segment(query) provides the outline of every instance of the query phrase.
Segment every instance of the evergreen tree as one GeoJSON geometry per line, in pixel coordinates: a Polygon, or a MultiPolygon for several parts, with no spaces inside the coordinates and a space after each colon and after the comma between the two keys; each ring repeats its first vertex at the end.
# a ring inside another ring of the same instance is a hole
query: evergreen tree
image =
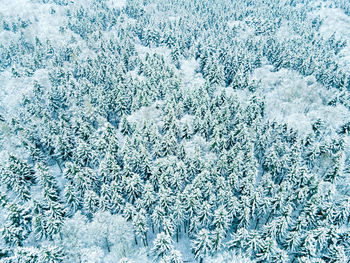
{"type": "Polygon", "coordinates": [[[87,213],[94,213],[98,210],[99,206],[100,199],[98,195],[93,191],[91,190],[89,190],[85,192],[84,199],[84,208],[87,213]]]}
{"type": "Polygon", "coordinates": [[[213,252],[217,252],[223,249],[224,247],[224,241],[226,233],[225,230],[219,227],[217,227],[212,231],[211,235],[212,249],[213,252]]]}
{"type": "Polygon", "coordinates": [[[164,209],[159,205],[157,205],[154,210],[152,214],[151,213],[152,224],[152,228],[154,233],[154,227],[158,227],[159,232],[161,231],[161,227],[166,213],[164,209]]]}
{"type": "Polygon", "coordinates": [[[192,242],[192,250],[194,254],[196,259],[200,259],[198,260],[202,263],[203,262],[205,257],[211,253],[213,246],[209,231],[205,229],[203,229],[199,231],[194,240],[192,242]]]}
{"type": "Polygon", "coordinates": [[[14,203],[10,203],[5,206],[7,214],[5,222],[1,229],[1,236],[5,243],[14,246],[22,246],[24,240],[28,237],[32,230],[32,224],[31,208],[29,207],[21,206],[14,203]]]}
{"type": "Polygon", "coordinates": [[[133,225],[136,235],[140,237],[140,238],[143,242],[144,246],[148,246],[147,232],[148,230],[148,224],[146,215],[146,211],[143,209],[141,209],[141,210],[137,212],[132,220],[133,225]]]}
{"type": "Polygon", "coordinates": [[[134,202],[137,198],[141,196],[143,190],[143,186],[142,181],[139,175],[135,173],[134,173],[130,176],[132,177],[126,177],[125,180],[125,192],[127,197],[130,202],[134,202]]]}
{"type": "Polygon", "coordinates": [[[179,234],[181,231],[181,226],[186,218],[185,217],[185,210],[181,201],[181,197],[177,197],[172,207],[171,208],[171,213],[176,230],[176,240],[178,243],[179,239],[179,234]]]}
{"type": "Polygon", "coordinates": [[[30,196],[30,186],[35,182],[35,178],[34,173],[27,163],[22,161],[16,157],[12,155],[10,155],[7,162],[5,167],[1,171],[1,181],[9,190],[13,190],[23,201],[29,200],[30,196]]]}
{"type": "Polygon", "coordinates": [[[183,261],[181,252],[178,251],[178,250],[172,249],[174,250],[171,250],[169,255],[166,255],[166,256],[162,258],[160,262],[165,263],[181,263],[185,262],[183,261]]]}
{"type": "Polygon", "coordinates": [[[152,253],[153,253],[156,259],[160,259],[165,257],[166,255],[170,254],[170,252],[173,248],[171,237],[163,232],[159,233],[153,243],[152,253]]]}
{"type": "Polygon", "coordinates": [[[225,207],[221,206],[215,211],[213,220],[213,224],[216,228],[220,228],[225,231],[228,229],[230,221],[230,218],[228,213],[225,207]]]}

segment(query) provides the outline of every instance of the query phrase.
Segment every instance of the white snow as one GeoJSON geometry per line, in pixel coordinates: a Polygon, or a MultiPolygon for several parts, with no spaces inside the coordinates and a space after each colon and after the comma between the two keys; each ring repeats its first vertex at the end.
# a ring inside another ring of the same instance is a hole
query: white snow
{"type": "MultiPolygon", "coordinates": [[[[66,20],[65,12],[68,7],[55,5],[56,4],[43,4],[38,1],[38,2],[27,0],[1,0],[0,9],[0,18],[13,17],[15,18],[18,17],[24,20],[29,20],[33,23],[23,30],[25,38],[29,40],[33,40],[37,36],[44,37],[53,41],[61,41],[63,44],[67,39],[59,33],[59,29],[61,25],[63,25],[66,20]]],[[[7,32],[2,32],[0,36],[6,37],[7,32]]]]}
{"type": "Polygon", "coordinates": [[[331,8],[324,4],[323,6],[311,15],[315,16],[319,16],[323,21],[320,29],[320,33],[325,37],[329,37],[333,34],[335,34],[336,39],[343,41],[347,41],[348,45],[341,51],[339,55],[340,61],[344,67],[346,67],[350,72],[350,17],[344,13],[343,9],[335,8],[331,8]]]}
{"type": "MultiPolygon", "coordinates": [[[[350,121],[350,110],[341,105],[330,106],[326,103],[335,92],[335,89],[328,89],[317,83],[313,76],[305,77],[294,71],[285,69],[274,72],[272,66],[266,65],[254,71],[252,78],[258,82],[262,88],[260,95],[266,98],[266,119],[289,124],[303,135],[312,131],[311,124],[319,118],[323,119],[331,132],[335,132],[343,123],[350,121]]],[[[71,0],[68,6],[59,6],[51,3],[43,4],[38,0],[0,0],[0,24],[9,17],[18,17],[31,20],[32,24],[22,30],[25,38],[32,41],[37,35],[42,39],[48,39],[56,44],[63,46],[67,41],[67,36],[71,37],[73,35],[81,42],[81,38],[71,32],[64,35],[59,33],[59,28],[67,22],[66,11],[72,7],[81,5],[88,6],[92,0],[71,0]]],[[[9,69],[0,73],[0,114],[12,115],[16,111],[20,99],[32,89],[34,79],[44,86],[50,85],[46,68],[37,70],[32,77],[22,77],[15,79],[9,69]]],[[[327,37],[335,33],[336,38],[349,41],[349,45],[340,53],[339,58],[343,66],[350,70],[350,18],[340,9],[323,7],[312,15],[319,15],[324,21],[320,30],[321,34],[327,37]]],[[[193,58],[181,60],[181,68],[175,71],[181,78],[183,88],[189,91],[197,89],[205,83],[203,76],[197,72],[200,63],[193,58]]],[[[143,107],[129,116],[127,120],[141,128],[145,120],[161,125],[162,112],[160,108],[162,102],[158,101],[147,107],[143,107]]],[[[10,133],[7,125],[0,122],[0,164],[9,149],[13,152],[19,151],[19,141],[10,133]]],[[[208,152],[209,144],[201,135],[196,135],[190,140],[185,140],[186,152],[191,155],[208,152]]],[[[115,262],[116,254],[111,253],[104,259],[104,251],[95,245],[84,250],[86,262],[115,262]]],[[[165,60],[171,65],[170,58],[170,49],[165,47],[151,48],[137,44],[136,49],[142,58],[147,53],[151,54],[156,53],[164,56],[165,60]]],[[[228,21],[228,27],[237,31],[239,37],[244,38],[255,33],[244,21],[228,21]]],[[[185,236],[181,236],[180,242],[175,244],[175,248],[182,252],[185,262],[194,262],[193,256],[190,252],[190,240],[185,236]]],[[[207,262],[251,262],[247,259],[227,253],[218,254],[215,258],[209,258],[207,262]]],[[[249,101],[250,91],[225,88],[228,94],[236,95],[243,104],[249,101]]],[[[0,28],[0,43],[7,43],[19,37],[16,33],[5,31],[0,28]]],[[[282,23],[281,29],[276,33],[278,38],[287,38],[291,36],[291,31],[286,23],[282,23]]],[[[107,7],[121,9],[127,4],[126,0],[106,0],[107,7]]],[[[179,121],[183,123],[192,123],[194,116],[186,115],[179,121]]],[[[203,157],[205,161],[213,161],[217,156],[212,153],[208,153],[203,157]]],[[[84,45],[83,56],[93,55],[92,51],[84,45]]],[[[348,152],[350,152],[350,136],[346,138],[348,152]]],[[[167,18],[175,22],[180,16],[171,16],[167,18]]],[[[109,39],[113,32],[107,32],[105,37],[109,39]]],[[[55,167],[54,174],[60,174],[58,167],[55,167]]],[[[92,241],[97,237],[94,233],[94,238],[90,237],[86,239],[92,241]]],[[[99,226],[94,229],[96,233],[100,231],[99,226]]],[[[0,213],[0,223],[4,215],[0,213]]],[[[147,262],[146,258],[141,261],[136,262],[147,262]]],[[[129,73],[134,76],[136,71],[129,73]]],[[[148,8],[155,8],[149,4],[148,8]]],[[[218,91],[224,88],[219,86],[218,91]]],[[[135,20],[130,20],[132,24],[135,20]]]]}
{"type": "Polygon", "coordinates": [[[253,29],[247,25],[244,21],[236,20],[231,20],[227,22],[228,27],[233,30],[235,30],[238,34],[240,38],[246,38],[252,35],[254,35],[254,29],[253,29]]]}
{"type": "Polygon", "coordinates": [[[162,111],[159,108],[160,102],[158,101],[147,107],[142,107],[137,111],[128,116],[127,119],[130,123],[134,123],[140,128],[143,126],[144,122],[148,122],[153,123],[158,125],[161,120],[161,115],[162,111]]]}
{"type": "Polygon", "coordinates": [[[147,55],[146,54],[152,55],[156,54],[164,57],[165,61],[170,62],[171,60],[170,55],[171,51],[169,48],[165,47],[147,47],[140,44],[136,44],[135,47],[136,51],[137,51],[139,56],[143,58],[147,55]]]}
{"type": "Polygon", "coordinates": [[[205,83],[205,81],[201,73],[197,73],[196,71],[199,67],[199,63],[194,59],[196,58],[190,58],[192,59],[182,60],[181,63],[181,71],[182,81],[184,85],[185,88],[194,89],[195,89],[201,86],[205,83]]]}
{"type": "Polygon", "coordinates": [[[294,71],[283,69],[277,72],[271,72],[272,66],[265,66],[254,71],[253,79],[260,81],[262,88],[262,94],[266,99],[266,115],[268,119],[280,122],[285,122],[291,125],[291,127],[296,127],[300,133],[305,135],[311,131],[311,124],[319,118],[323,119],[326,123],[330,130],[335,131],[343,123],[350,120],[350,113],[348,109],[342,105],[330,106],[326,104],[331,97],[335,90],[325,88],[317,83],[313,77],[304,77],[294,71]]]}
{"type": "Polygon", "coordinates": [[[124,8],[122,7],[126,6],[126,0],[110,0],[106,1],[107,6],[112,9],[112,8],[119,9],[124,8]]]}

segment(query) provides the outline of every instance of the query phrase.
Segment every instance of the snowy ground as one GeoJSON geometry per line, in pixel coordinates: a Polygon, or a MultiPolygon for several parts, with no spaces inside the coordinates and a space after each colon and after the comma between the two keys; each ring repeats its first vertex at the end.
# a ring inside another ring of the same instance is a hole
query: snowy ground
{"type": "Polygon", "coordinates": [[[184,59],[181,63],[181,73],[183,84],[185,87],[190,89],[202,86],[205,82],[204,78],[203,78],[202,74],[196,72],[196,69],[200,68],[199,67],[199,63],[193,58],[185,60],[184,59]]]}

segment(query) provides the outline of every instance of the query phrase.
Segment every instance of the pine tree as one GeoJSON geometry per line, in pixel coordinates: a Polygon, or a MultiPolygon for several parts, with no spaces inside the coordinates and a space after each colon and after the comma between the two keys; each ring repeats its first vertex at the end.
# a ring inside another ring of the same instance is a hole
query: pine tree
{"type": "Polygon", "coordinates": [[[329,181],[333,183],[334,182],[342,176],[343,176],[344,157],[344,154],[341,150],[340,152],[334,155],[332,162],[333,162],[332,165],[327,172],[325,176],[325,181],[329,181]]]}
{"type": "Polygon", "coordinates": [[[181,231],[181,226],[185,219],[185,210],[181,200],[180,198],[180,196],[174,199],[176,200],[171,208],[171,215],[176,228],[176,240],[178,243],[179,239],[179,234],[181,231]]]}
{"type": "Polygon", "coordinates": [[[184,200],[186,215],[186,217],[191,218],[195,215],[199,206],[200,202],[198,197],[200,193],[200,190],[198,189],[193,189],[195,188],[191,185],[187,185],[184,192],[184,200]]]}
{"type": "Polygon", "coordinates": [[[148,241],[147,237],[148,225],[146,214],[146,210],[142,209],[136,213],[132,220],[134,230],[136,234],[143,242],[144,246],[148,246],[148,241]]]}
{"type": "Polygon", "coordinates": [[[160,188],[158,192],[158,197],[157,197],[159,205],[168,213],[174,201],[174,197],[173,197],[171,189],[166,187],[160,186],[160,188]]]}
{"type": "Polygon", "coordinates": [[[173,155],[176,153],[177,147],[177,143],[176,136],[172,133],[174,132],[169,131],[163,138],[159,147],[160,147],[159,150],[161,155],[159,156],[164,156],[173,155]]]}
{"type": "Polygon", "coordinates": [[[173,176],[170,182],[170,187],[176,191],[181,191],[183,188],[185,182],[184,181],[184,175],[182,173],[178,172],[174,172],[173,176]]]}
{"type": "Polygon", "coordinates": [[[120,186],[118,183],[114,182],[112,182],[110,189],[111,189],[110,198],[110,206],[111,212],[116,213],[121,212],[124,206],[125,200],[121,194],[120,186]]]}
{"type": "Polygon", "coordinates": [[[123,214],[124,218],[128,221],[132,220],[132,219],[136,213],[136,208],[130,203],[126,203],[123,210],[123,214]]]}
{"type": "Polygon", "coordinates": [[[250,233],[249,231],[249,235],[247,239],[247,251],[254,256],[256,256],[256,253],[262,249],[263,241],[258,231],[254,230],[253,229],[250,233]]]}
{"type": "Polygon", "coordinates": [[[155,203],[155,194],[154,187],[149,183],[151,182],[147,181],[144,187],[143,201],[144,201],[145,208],[147,212],[150,212],[151,209],[155,203]]]}
{"type": "Polygon", "coordinates": [[[8,189],[12,190],[24,201],[29,200],[30,196],[30,186],[35,182],[35,178],[34,173],[27,163],[22,161],[16,157],[12,155],[10,155],[7,162],[5,167],[1,171],[1,181],[8,189]]]}
{"type": "Polygon", "coordinates": [[[226,231],[220,227],[216,227],[212,232],[211,234],[212,250],[213,252],[217,252],[224,248],[224,241],[226,233],[226,231]]]}
{"type": "Polygon", "coordinates": [[[175,231],[175,227],[172,217],[164,217],[162,225],[163,225],[163,230],[166,235],[170,236],[170,237],[174,235],[175,231]]]}
{"type": "Polygon", "coordinates": [[[120,180],[121,178],[121,169],[117,162],[115,158],[111,153],[107,153],[104,158],[100,163],[98,171],[98,174],[101,178],[104,183],[108,183],[116,180],[120,180]]]}
{"type": "Polygon", "coordinates": [[[14,252],[14,254],[10,257],[4,259],[4,262],[8,262],[13,263],[11,262],[25,263],[23,262],[29,263],[33,263],[42,262],[44,261],[40,261],[40,249],[33,247],[17,247],[14,252]]]}
{"type": "Polygon", "coordinates": [[[132,134],[133,130],[132,126],[131,125],[128,121],[126,117],[127,116],[123,116],[121,121],[120,128],[121,131],[123,135],[127,135],[130,136],[132,134]]]}
{"type": "Polygon", "coordinates": [[[98,159],[96,151],[86,142],[82,140],[80,140],[73,155],[75,162],[83,166],[95,167],[97,164],[99,160],[98,159]]]}
{"type": "Polygon", "coordinates": [[[305,236],[303,237],[301,245],[301,249],[300,252],[302,256],[313,257],[317,256],[316,255],[317,248],[316,247],[316,241],[312,233],[313,232],[307,232],[305,236]]]}
{"type": "Polygon", "coordinates": [[[154,227],[158,227],[159,232],[161,231],[161,227],[163,222],[164,217],[166,213],[164,209],[159,205],[157,205],[154,210],[152,214],[151,215],[152,225],[152,229],[154,233],[154,227]]]}
{"type": "Polygon", "coordinates": [[[129,201],[133,203],[137,198],[141,196],[143,190],[143,186],[142,181],[139,175],[135,173],[132,173],[131,177],[126,177],[125,180],[125,190],[124,190],[129,201]]]}
{"type": "Polygon", "coordinates": [[[103,127],[101,127],[100,132],[101,134],[98,139],[95,140],[95,148],[99,150],[102,154],[107,151],[109,154],[113,155],[117,154],[117,153],[119,149],[118,138],[117,140],[116,129],[109,122],[105,122],[103,127]]]}
{"type": "Polygon", "coordinates": [[[85,192],[84,199],[84,208],[87,213],[94,213],[98,210],[99,206],[100,199],[98,195],[93,191],[91,190],[89,190],[85,192]]]}
{"type": "Polygon", "coordinates": [[[37,181],[41,186],[42,187],[46,187],[54,189],[56,191],[58,191],[57,182],[52,174],[48,171],[48,167],[46,167],[43,163],[39,163],[39,161],[36,165],[36,172],[37,170],[36,177],[37,181]]]}
{"type": "Polygon", "coordinates": [[[5,242],[7,244],[15,246],[21,246],[26,238],[28,237],[32,230],[31,225],[32,219],[31,212],[31,208],[18,205],[14,203],[10,203],[5,206],[7,213],[6,220],[1,230],[1,234],[2,238],[5,242]]]}
{"type": "Polygon", "coordinates": [[[160,262],[163,263],[184,263],[181,252],[180,252],[177,250],[174,249],[170,251],[170,254],[163,257],[160,262]]]}
{"type": "Polygon", "coordinates": [[[45,224],[47,235],[51,240],[54,235],[55,235],[59,233],[62,227],[65,213],[63,205],[62,205],[58,202],[53,201],[49,201],[48,204],[47,210],[45,212],[45,224]]]}
{"type": "Polygon", "coordinates": [[[64,261],[65,257],[63,249],[59,247],[50,245],[52,246],[50,246],[44,247],[40,249],[39,259],[39,263],[40,262],[59,263],[64,261]]]}
{"type": "Polygon", "coordinates": [[[194,254],[196,259],[199,259],[200,263],[202,263],[203,262],[205,257],[209,255],[212,251],[213,247],[212,241],[210,238],[210,234],[208,230],[207,229],[203,229],[199,231],[199,232],[195,237],[195,238],[192,242],[192,250],[194,254]]]}
{"type": "Polygon", "coordinates": [[[163,232],[162,232],[160,233],[159,233],[153,243],[153,247],[151,251],[157,260],[163,258],[170,253],[170,252],[173,248],[172,241],[171,237],[163,232]]]}
{"type": "Polygon", "coordinates": [[[179,59],[180,55],[180,48],[176,43],[172,48],[171,53],[171,57],[172,61],[179,70],[180,67],[180,63],[179,59]]]}
{"type": "Polygon", "coordinates": [[[257,254],[257,258],[260,260],[265,260],[268,262],[272,260],[276,255],[278,248],[276,242],[273,238],[267,238],[262,245],[262,247],[258,253],[257,254]]]}
{"type": "Polygon", "coordinates": [[[33,218],[33,229],[37,240],[47,239],[48,237],[48,232],[46,224],[46,220],[44,215],[41,211],[41,213],[37,213],[33,218]]]}
{"type": "Polygon", "coordinates": [[[329,249],[329,253],[326,257],[326,260],[330,260],[332,262],[348,262],[349,257],[348,256],[346,253],[346,249],[341,245],[334,245],[333,243],[329,249]]]}
{"type": "Polygon", "coordinates": [[[63,135],[59,135],[55,136],[54,149],[55,147],[55,154],[58,160],[57,162],[60,166],[59,162],[61,162],[69,159],[72,155],[72,149],[74,148],[73,145],[72,140],[68,135],[64,134],[63,135]]]}
{"type": "Polygon", "coordinates": [[[214,214],[213,223],[212,223],[216,228],[220,228],[225,231],[229,228],[230,218],[230,217],[225,207],[224,206],[220,206],[215,212],[214,214]]]}
{"type": "Polygon", "coordinates": [[[111,211],[113,206],[111,200],[112,200],[112,196],[111,196],[113,192],[110,186],[106,184],[103,184],[101,187],[99,205],[99,210],[106,211],[111,211]]]}

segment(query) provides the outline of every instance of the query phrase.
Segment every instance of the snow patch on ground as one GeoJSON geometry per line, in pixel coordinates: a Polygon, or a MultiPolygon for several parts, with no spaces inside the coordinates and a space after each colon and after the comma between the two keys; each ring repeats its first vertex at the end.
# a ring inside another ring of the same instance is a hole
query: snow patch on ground
{"type": "Polygon", "coordinates": [[[338,8],[334,8],[322,7],[323,8],[319,9],[317,13],[323,21],[322,25],[320,29],[320,32],[326,36],[331,36],[334,32],[339,38],[344,37],[342,38],[347,37],[345,38],[350,39],[350,17],[345,14],[343,10],[338,8]]]}
{"type": "Polygon", "coordinates": [[[180,233],[179,238],[179,242],[174,242],[174,248],[179,251],[181,252],[183,261],[186,262],[190,263],[191,262],[195,262],[193,255],[190,251],[191,243],[189,239],[186,235],[186,233],[180,233]]]}
{"type": "Polygon", "coordinates": [[[161,120],[161,116],[162,112],[159,107],[159,103],[161,102],[156,102],[150,106],[146,107],[142,107],[137,111],[128,116],[127,119],[130,123],[135,123],[138,128],[144,127],[143,126],[144,122],[153,123],[158,125],[161,120]]]}
{"type": "Polygon", "coordinates": [[[186,88],[193,89],[197,89],[205,83],[205,81],[201,73],[196,72],[196,71],[199,67],[199,62],[194,58],[190,58],[192,59],[182,60],[181,63],[181,75],[183,84],[186,88]]]}
{"type": "Polygon", "coordinates": [[[191,140],[184,140],[184,144],[185,150],[188,155],[189,156],[194,157],[198,154],[200,154],[204,161],[209,162],[213,161],[213,160],[217,159],[217,157],[214,153],[210,152],[209,153],[210,145],[205,139],[202,135],[195,134],[191,140]]]}
{"type": "Polygon", "coordinates": [[[252,261],[248,258],[244,257],[240,255],[236,255],[234,252],[228,251],[224,251],[226,252],[223,252],[214,257],[209,257],[207,260],[208,263],[252,263],[256,261],[252,261]]]}

